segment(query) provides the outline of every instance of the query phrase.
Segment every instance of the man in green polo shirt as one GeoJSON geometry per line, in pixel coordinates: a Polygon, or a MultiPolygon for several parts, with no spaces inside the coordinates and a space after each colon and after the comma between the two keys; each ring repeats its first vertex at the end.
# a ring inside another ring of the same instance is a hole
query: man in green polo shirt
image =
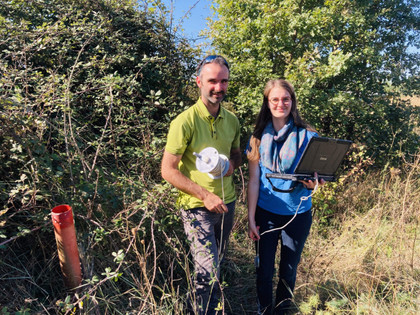
{"type": "Polygon", "coordinates": [[[240,138],[240,127],[239,122],[235,115],[220,105],[227,92],[229,76],[229,65],[223,57],[218,55],[210,55],[203,59],[197,68],[196,82],[200,90],[200,97],[194,105],[180,114],[171,122],[161,168],[162,177],[177,188],[180,193],[176,204],[180,207],[186,234],[191,243],[191,250],[195,267],[195,275],[194,279],[195,291],[190,293],[190,311],[196,314],[215,314],[219,303],[220,291],[219,277],[220,273],[220,265],[233,224],[236,195],[232,176],[233,172],[241,163],[240,138]],[[208,147],[213,147],[221,154],[229,157],[229,168],[224,176],[220,178],[212,178],[209,174],[198,171],[196,167],[196,157],[193,153],[198,153],[208,147]]]}

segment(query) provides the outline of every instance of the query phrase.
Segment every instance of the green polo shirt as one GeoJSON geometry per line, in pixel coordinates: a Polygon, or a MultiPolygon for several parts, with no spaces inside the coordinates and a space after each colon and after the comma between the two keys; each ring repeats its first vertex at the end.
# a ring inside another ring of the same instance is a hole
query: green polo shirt
{"type": "MultiPolygon", "coordinates": [[[[229,158],[231,149],[236,149],[240,147],[240,126],[237,117],[232,113],[221,106],[219,114],[215,119],[209,112],[200,97],[197,103],[180,114],[171,122],[165,149],[170,153],[183,156],[178,166],[179,170],[187,177],[204,188],[222,198],[222,179],[213,179],[209,177],[207,173],[202,173],[196,169],[194,152],[198,153],[202,150],[208,147],[213,147],[218,150],[219,154],[222,154],[229,158]]],[[[180,208],[189,209],[204,206],[202,201],[192,196],[180,191],[177,203],[180,208]]],[[[236,196],[232,176],[223,177],[224,202],[228,203],[236,200],[236,196]]]]}

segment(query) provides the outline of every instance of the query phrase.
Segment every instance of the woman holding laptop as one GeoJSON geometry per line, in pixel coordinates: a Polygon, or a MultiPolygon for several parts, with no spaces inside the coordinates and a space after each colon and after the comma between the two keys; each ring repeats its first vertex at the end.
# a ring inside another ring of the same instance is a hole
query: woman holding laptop
{"type": "MultiPolygon", "coordinates": [[[[318,181],[301,181],[297,183],[289,180],[274,178],[270,182],[266,175],[272,173],[292,173],[310,139],[318,134],[300,116],[297,109],[297,102],[293,86],[285,80],[277,79],[267,82],[264,92],[263,103],[257,118],[255,129],[252,135],[246,152],[249,162],[248,205],[249,237],[256,242],[256,252],[257,294],[260,314],[286,314],[290,308],[295,284],[297,268],[305,242],[309,233],[312,221],[311,206],[311,191],[318,185],[318,181]],[[276,291],[275,301],[273,305],[273,281],[275,257],[279,239],[281,248],[281,254],[279,268],[279,281],[276,291]]],[[[322,179],[319,184],[325,184],[322,179]]]]}

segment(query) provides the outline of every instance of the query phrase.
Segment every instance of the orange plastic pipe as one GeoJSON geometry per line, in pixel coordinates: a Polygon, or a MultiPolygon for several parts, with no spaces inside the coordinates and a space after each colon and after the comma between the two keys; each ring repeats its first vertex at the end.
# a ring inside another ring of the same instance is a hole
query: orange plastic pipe
{"type": "Polygon", "coordinates": [[[60,205],[52,209],[52,218],[60,263],[60,265],[64,278],[65,285],[70,289],[76,288],[80,285],[82,280],[80,262],[73,216],[72,208],[68,205],[60,205]]]}

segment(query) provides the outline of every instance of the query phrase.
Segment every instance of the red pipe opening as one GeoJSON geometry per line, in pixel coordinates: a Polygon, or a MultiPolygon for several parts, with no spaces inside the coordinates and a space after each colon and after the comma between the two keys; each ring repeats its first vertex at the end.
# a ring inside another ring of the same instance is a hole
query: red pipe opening
{"type": "Polygon", "coordinates": [[[72,208],[68,205],[60,205],[52,209],[52,218],[57,246],[61,269],[63,274],[65,285],[70,289],[76,288],[80,285],[82,280],[80,262],[73,216],[72,208]]]}

